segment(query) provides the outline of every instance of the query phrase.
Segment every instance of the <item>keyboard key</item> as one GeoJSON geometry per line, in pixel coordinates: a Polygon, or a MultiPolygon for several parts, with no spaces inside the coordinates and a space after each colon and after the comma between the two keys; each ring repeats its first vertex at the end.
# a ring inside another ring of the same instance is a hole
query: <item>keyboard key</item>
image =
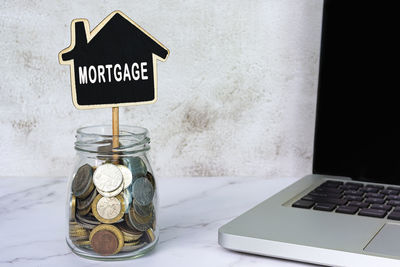
{"type": "Polygon", "coordinates": [[[400,200],[400,196],[394,195],[388,195],[387,198],[387,200],[400,200]]]}
{"type": "Polygon", "coordinates": [[[314,190],[315,192],[324,193],[340,195],[344,190],[339,188],[323,187],[319,187],[314,190]]]}
{"type": "Polygon", "coordinates": [[[370,208],[373,209],[378,209],[388,211],[392,209],[392,206],[387,205],[383,204],[371,204],[370,208]]]}
{"type": "Polygon", "coordinates": [[[364,188],[361,188],[358,190],[366,193],[376,193],[380,190],[378,188],[368,187],[362,187],[364,188]]]}
{"type": "Polygon", "coordinates": [[[367,198],[363,201],[366,203],[375,204],[382,204],[386,201],[385,200],[378,198],[367,198]]]}
{"type": "Polygon", "coordinates": [[[385,195],[384,194],[376,193],[367,193],[366,192],[365,197],[370,198],[381,198],[381,199],[385,198],[385,195]]]}
{"type": "Polygon", "coordinates": [[[348,204],[348,206],[353,206],[361,208],[366,208],[370,205],[367,203],[356,201],[350,201],[348,204]]]}
{"type": "Polygon", "coordinates": [[[400,207],[395,207],[393,211],[391,212],[400,212],[400,207]]]}
{"type": "Polygon", "coordinates": [[[387,203],[387,205],[390,205],[395,207],[400,206],[400,201],[396,200],[389,200],[387,203]]]}
{"type": "Polygon", "coordinates": [[[344,185],[348,187],[359,188],[365,186],[361,183],[352,182],[348,182],[344,185]]]}
{"type": "Polygon", "coordinates": [[[389,186],[385,189],[389,190],[393,190],[398,191],[400,192],[400,187],[389,186]]]}
{"type": "Polygon", "coordinates": [[[327,211],[331,211],[335,209],[336,207],[336,205],[328,203],[317,203],[314,207],[313,209],[316,210],[327,211]]]}
{"type": "Polygon", "coordinates": [[[354,214],[358,211],[359,208],[355,206],[339,206],[336,210],[337,213],[354,214]]]}
{"type": "Polygon", "coordinates": [[[327,180],[329,181],[327,181],[320,185],[322,187],[327,187],[336,188],[340,186],[341,185],[343,185],[343,182],[339,181],[327,180]]]}
{"type": "Polygon", "coordinates": [[[312,201],[318,203],[328,203],[338,205],[345,205],[348,201],[345,199],[336,198],[322,197],[314,197],[309,194],[301,199],[303,200],[312,201]]]}
{"type": "Polygon", "coordinates": [[[357,190],[346,190],[345,192],[344,190],[344,195],[348,195],[361,196],[365,193],[357,190]]]}
{"type": "Polygon", "coordinates": [[[387,195],[398,195],[400,192],[400,191],[395,190],[385,189],[386,190],[381,190],[381,193],[387,195]]]}
{"type": "Polygon", "coordinates": [[[358,215],[372,217],[382,218],[385,217],[387,212],[384,210],[372,209],[368,209],[369,208],[365,209],[361,209],[361,210],[358,214],[358,215]]]}
{"type": "Polygon", "coordinates": [[[388,219],[396,220],[400,220],[400,212],[396,212],[394,211],[390,213],[388,217],[388,219]]]}
{"type": "Polygon", "coordinates": [[[292,204],[292,207],[302,208],[309,209],[314,205],[314,202],[305,200],[300,200],[296,201],[296,202],[292,204]]]}
{"type": "Polygon", "coordinates": [[[312,191],[312,192],[308,194],[309,196],[321,198],[341,198],[341,196],[342,195],[338,194],[325,193],[312,191]]]}
{"type": "Polygon", "coordinates": [[[309,201],[313,201],[314,198],[311,196],[307,195],[303,197],[302,196],[301,200],[309,201]]]}
{"type": "Polygon", "coordinates": [[[384,186],[382,185],[368,184],[364,187],[371,188],[375,188],[379,190],[380,190],[384,189],[384,186]]]}
{"type": "Polygon", "coordinates": [[[346,195],[342,198],[349,200],[350,201],[362,201],[363,199],[363,197],[359,196],[350,195],[346,195]]]}

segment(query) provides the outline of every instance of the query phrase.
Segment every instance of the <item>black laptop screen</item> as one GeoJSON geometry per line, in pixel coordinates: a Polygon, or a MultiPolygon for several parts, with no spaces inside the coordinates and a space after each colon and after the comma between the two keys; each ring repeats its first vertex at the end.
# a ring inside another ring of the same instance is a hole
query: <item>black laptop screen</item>
{"type": "Polygon", "coordinates": [[[347,176],[360,180],[400,184],[400,113],[399,80],[400,76],[399,59],[399,35],[400,31],[398,10],[391,1],[368,1],[326,0],[324,6],[322,38],[316,124],[314,147],[313,173],[347,176]]]}

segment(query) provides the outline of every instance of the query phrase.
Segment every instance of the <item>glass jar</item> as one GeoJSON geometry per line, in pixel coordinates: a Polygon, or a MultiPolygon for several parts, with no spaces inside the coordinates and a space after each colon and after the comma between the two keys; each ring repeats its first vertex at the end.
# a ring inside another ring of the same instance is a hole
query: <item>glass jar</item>
{"type": "Polygon", "coordinates": [[[74,253],[87,258],[103,260],[115,260],[139,257],[151,250],[157,242],[159,234],[156,217],[158,206],[157,189],[152,170],[147,157],[150,142],[147,129],[133,126],[120,126],[120,132],[118,139],[114,139],[114,144],[119,144],[118,148],[113,148],[112,125],[107,125],[82,127],[77,130],[75,143],[76,159],[72,174],[68,183],[67,208],[67,232],[66,241],[74,253]]]}

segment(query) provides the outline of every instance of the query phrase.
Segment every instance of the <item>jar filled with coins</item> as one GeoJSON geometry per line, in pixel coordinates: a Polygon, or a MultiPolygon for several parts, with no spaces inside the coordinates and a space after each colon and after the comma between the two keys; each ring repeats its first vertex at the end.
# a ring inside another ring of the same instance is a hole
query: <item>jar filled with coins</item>
{"type": "Polygon", "coordinates": [[[73,252],[84,257],[103,260],[133,258],[143,255],[154,247],[158,240],[159,231],[157,225],[157,188],[153,173],[147,157],[147,151],[150,150],[148,132],[145,128],[130,126],[120,126],[119,136],[113,136],[111,132],[112,127],[104,125],[81,128],[77,130],[75,146],[77,153],[75,165],[68,184],[67,209],[67,233],[66,240],[73,252]]]}

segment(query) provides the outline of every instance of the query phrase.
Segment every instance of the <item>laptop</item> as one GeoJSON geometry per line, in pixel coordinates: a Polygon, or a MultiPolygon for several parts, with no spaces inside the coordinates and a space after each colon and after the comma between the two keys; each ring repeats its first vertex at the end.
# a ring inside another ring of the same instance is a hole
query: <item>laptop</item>
{"type": "Polygon", "coordinates": [[[219,230],[218,241],[221,246],[231,250],[318,264],[340,266],[400,266],[400,101],[398,97],[399,85],[399,34],[397,8],[388,1],[367,1],[325,0],[323,10],[321,48],[314,142],[313,167],[312,174],[306,176],[223,226],[219,230]]]}

